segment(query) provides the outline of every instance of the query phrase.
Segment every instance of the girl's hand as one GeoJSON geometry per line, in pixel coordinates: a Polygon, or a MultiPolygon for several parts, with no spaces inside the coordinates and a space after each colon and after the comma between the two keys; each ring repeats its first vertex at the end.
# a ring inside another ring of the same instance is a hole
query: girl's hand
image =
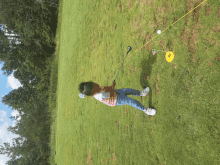
{"type": "Polygon", "coordinates": [[[116,95],[115,91],[113,91],[108,94],[110,94],[109,103],[115,102],[113,101],[116,99],[116,95]]]}
{"type": "Polygon", "coordinates": [[[112,82],[112,87],[113,87],[117,84],[115,82],[112,82]]]}

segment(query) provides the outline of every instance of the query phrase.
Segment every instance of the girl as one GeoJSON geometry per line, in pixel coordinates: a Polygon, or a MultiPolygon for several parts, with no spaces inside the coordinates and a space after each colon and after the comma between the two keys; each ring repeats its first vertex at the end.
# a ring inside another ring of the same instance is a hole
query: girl
{"type": "Polygon", "coordinates": [[[100,86],[97,84],[91,81],[89,82],[83,82],[80,84],[78,89],[80,93],[79,95],[80,97],[85,99],[84,95],[93,97],[103,103],[109,106],[128,105],[132,106],[137,109],[144,111],[147,115],[155,115],[156,113],[156,109],[148,108],[144,107],[141,103],[136,100],[129,97],[126,95],[132,95],[130,94],[137,96],[146,96],[149,92],[149,87],[145,88],[142,92],[130,88],[126,88],[114,90],[114,86],[117,84],[113,82],[112,85],[113,86],[100,86]]]}

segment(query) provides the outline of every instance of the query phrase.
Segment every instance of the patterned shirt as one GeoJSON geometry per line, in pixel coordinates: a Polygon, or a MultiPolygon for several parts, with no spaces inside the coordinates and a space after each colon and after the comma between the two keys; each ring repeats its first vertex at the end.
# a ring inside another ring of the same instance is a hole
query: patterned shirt
{"type": "Polygon", "coordinates": [[[116,106],[117,100],[116,98],[112,103],[111,101],[109,104],[109,97],[110,99],[109,94],[109,92],[101,92],[96,94],[93,96],[93,97],[103,103],[109,106],[116,106]]]}

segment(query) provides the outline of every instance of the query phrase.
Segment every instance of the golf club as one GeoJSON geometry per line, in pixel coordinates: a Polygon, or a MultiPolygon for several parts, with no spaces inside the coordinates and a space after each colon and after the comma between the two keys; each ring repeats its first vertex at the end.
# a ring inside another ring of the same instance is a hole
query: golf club
{"type": "MultiPolygon", "coordinates": [[[[125,57],[118,72],[116,76],[116,77],[113,82],[115,83],[115,81],[121,68],[124,61],[126,57],[125,57]]],[[[127,55],[132,49],[129,45],[128,48],[127,55]]]]}

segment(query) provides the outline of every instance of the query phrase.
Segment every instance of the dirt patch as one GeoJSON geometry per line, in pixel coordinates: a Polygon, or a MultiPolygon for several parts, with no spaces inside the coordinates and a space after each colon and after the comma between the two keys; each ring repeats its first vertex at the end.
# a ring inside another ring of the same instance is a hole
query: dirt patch
{"type": "Polygon", "coordinates": [[[205,15],[208,16],[211,14],[212,10],[212,8],[207,4],[206,3],[205,10],[205,15]]]}
{"type": "MultiPolygon", "coordinates": [[[[153,27],[160,27],[160,26],[164,25],[163,22],[164,21],[160,19],[162,18],[158,18],[161,16],[154,14],[154,23],[152,23],[153,27]]],[[[151,33],[155,33],[155,29],[154,31],[151,33]]],[[[163,16],[163,18],[164,18],[164,17],[163,16]]]]}
{"type": "Polygon", "coordinates": [[[217,39],[212,38],[211,40],[210,38],[210,43],[214,45],[214,47],[219,47],[219,43],[215,40],[217,39]]]}
{"type": "Polygon", "coordinates": [[[216,56],[216,61],[218,61],[219,63],[220,59],[220,56],[218,56],[217,58],[216,56]]]}
{"type": "Polygon", "coordinates": [[[138,48],[138,41],[136,39],[135,44],[137,50],[138,48]]]}
{"type": "Polygon", "coordinates": [[[187,84],[189,88],[187,88],[187,90],[191,90],[192,86],[191,88],[192,85],[190,84],[188,78],[187,80],[187,84]]]}
{"type": "Polygon", "coordinates": [[[128,110],[125,105],[125,109],[124,107],[125,111],[123,112],[126,113],[128,117],[128,110]]]}
{"type": "Polygon", "coordinates": [[[91,149],[89,149],[89,153],[87,155],[87,164],[90,165],[92,164],[92,158],[91,153],[91,149]]]}
{"type": "Polygon", "coordinates": [[[150,76],[149,76],[145,74],[144,76],[143,74],[143,78],[147,80],[147,82],[150,78],[150,76]]]}
{"type": "Polygon", "coordinates": [[[164,15],[165,9],[166,8],[162,7],[162,4],[156,8],[157,13],[161,13],[159,14],[164,15]]]}
{"type": "Polygon", "coordinates": [[[217,15],[219,19],[220,17],[220,5],[218,8],[217,15]]]}
{"type": "Polygon", "coordinates": [[[166,51],[166,47],[165,42],[166,41],[162,40],[161,39],[160,44],[162,47],[164,51],[166,51]]]}
{"type": "Polygon", "coordinates": [[[155,86],[155,93],[158,94],[159,94],[159,89],[158,85],[159,75],[157,74],[155,83],[154,88],[155,86]]]}
{"type": "Polygon", "coordinates": [[[210,60],[208,64],[208,66],[212,66],[212,60],[210,60]]]}
{"type": "Polygon", "coordinates": [[[202,82],[204,78],[204,77],[203,75],[200,79],[200,82],[202,82]]]}
{"type": "Polygon", "coordinates": [[[166,28],[167,22],[167,20],[164,16],[162,21],[164,29],[166,28]]]}
{"type": "Polygon", "coordinates": [[[174,42],[172,42],[170,48],[170,50],[174,50],[174,42]]]}
{"type": "Polygon", "coordinates": [[[178,19],[178,17],[175,17],[174,20],[175,23],[178,19]]]}
{"type": "Polygon", "coordinates": [[[164,10],[166,14],[169,12],[169,4],[170,3],[166,2],[165,9],[164,10]]]}
{"type": "Polygon", "coordinates": [[[120,13],[122,10],[122,5],[119,5],[118,9],[120,13]]]}
{"type": "Polygon", "coordinates": [[[115,122],[119,129],[120,129],[120,120],[118,120],[115,122]]]}
{"type": "Polygon", "coordinates": [[[136,67],[134,67],[133,72],[136,72],[137,71],[136,67]]]}
{"type": "Polygon", "coordinates": [[[217,27],[213,27],[212,30],[213,31],[216,33],[219,33],[220,31],[220,26],[215,26],[217,27]]]}
{"type": "Polygon", "coordinates": [[[201,31],[201,28],[200,30],[196,30],[198,29],[198,24],[195,24],[191,29],[188,40],[189,40],[188,44],[188,48],[191,53],[192,53],[191,58],[191,60],[189,61],[194,62],[196,61],[195,54],[197,50],[196,45],[196,44],[198,41],[198,35],[201,31]]]}
{"type": "Polygon", "coordinates": [[[213,38],[211,39],[202,39],[205,40],[207,42],[208,42],[213,45],[215,46],[213,47],[219,47],[219,43],[213,38]]]}
{"type": "Polygon", "coordinates": [[[105,159],[105,164],[107,164],[108,160],[108,158],[105,159]]]}
{"type": "Polygon", "coordinates": [[[131,66],[130,65],[126,66],[129,68],[127,69],[131,69],[131,66]]]}
{"type": "Polygon", "coordinates": [[[202,60],[198,60],[197,62],[197,66],[199,64],[201,64],[202,60]]]}
{"type": "Polygon", "coordinates": [[[133,1],[131,0],[127,3],[126,7],[127,5],[128,9],[132,8],[133,4],[133,1]]]}
{"type": "Polygon", "coordinates": [[[92,55],[93,49],[92,48],[91,48],[89,56],[90,57],[91,53],[92,55]]]}
{"type": "Polygon", "coordinates": [[[117,23],[113,28],[113,31],[115,31],[117,27],[117,23]]]}
{"type": "Polygon", "coordinates": [[[188,45],[190,52],[195,53],[197,49],[196,50],[196,46],[195,43],[198,38],[198,31],[197,33],[196,28],[197,30],[196,25],[193,27],[192,27],[189,37],[189,41],[188,45]]]}
{"type": "MultiPolygon", "coordinates": [[[[191,12],[191,10],[193,6],[193,1],[189,0],[188,0],[186,6],[186,12],[187,14],[190,10],[191,12]]],[[[185,25],[188,26],[190,21],[190,14],[189,14],[185,16],[185,25]]]]}
{"type": "MultiPolygon", "coordinates": [[[[193,10],[193,19],[197,24],[198,22],[199,16],[199,12],[201,8],[201,4],[200,6],[193,10]]],[[[194,6],[194,8],[200,4],[200,3],[197,2],[194,6]]]]}
{"type": "MultiPolygon", "coordinates": [[[[157,14],[158,16],[158,14],[162,16],[163,16],[169,12],[169,4],[167,1],[165,7],[162,7],[162,3],[159,7],[156,8],[157,14]]],[[[163,17],[163,22],[162,20],[163,24],[163,25],[167,23],[166,19],[167,18],[163,17]]],[[[161,26],[159,24],[156,26],[161,26]]],[[[161,22],[160,20],[159,22],[161,22]]]]}
{"type": "Polygon", "coordinates": [[[136,30],[137,31],[141,30],[141,25],[142,15],[142,13],[136,21],[135,21],[133,17],[132,24],[132,29],[136,30]],[[141,17],[141,18],[140,19],[140,17],[141,17]]]}
{"type": "Polygon", "coordinates": [[[112,160],[115,161],[116,161],[116,158],[115,153],[112,153],[112,160]]]}
{"type": "Polygon", "coordinates": [[[143,49],[148,49],[146,50],[151,51],[151,43],[153,42],[151,42],[147,44],[145,43],[149,42],[152,36],[150,35],[145,34],[144,36],[143,45],[144,45],[143,49]]]}
{"type": "Polygon", "coordinates": [[[186,27],[184,27],[180,36],[180,40],[183,42],[184,46],[187,46],[187,41],[188,31],[186,27]]]}
{"type": "Polygon", "coordinates": [[[145,6],[152,6],[153,8],[154,4],[154,0],[138,0],[138,2],[136,3],[138,3],[140,7],[145,6]]]}

